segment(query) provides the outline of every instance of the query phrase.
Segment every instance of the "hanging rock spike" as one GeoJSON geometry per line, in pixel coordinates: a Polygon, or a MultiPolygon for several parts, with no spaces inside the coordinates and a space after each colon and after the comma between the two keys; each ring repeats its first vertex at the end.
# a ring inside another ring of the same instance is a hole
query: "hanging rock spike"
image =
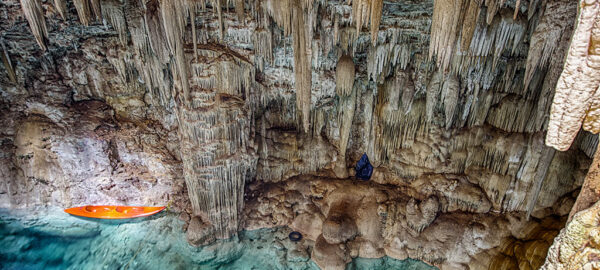
{"type": "Polygon", "coordinates": [[[21,6],[25,16],[30,26],[30,28],[36,40],[43,52],[47,50],[46,43],[48,35],[43,10],[41,5],[40,0],[20,0],[21,6]]]}

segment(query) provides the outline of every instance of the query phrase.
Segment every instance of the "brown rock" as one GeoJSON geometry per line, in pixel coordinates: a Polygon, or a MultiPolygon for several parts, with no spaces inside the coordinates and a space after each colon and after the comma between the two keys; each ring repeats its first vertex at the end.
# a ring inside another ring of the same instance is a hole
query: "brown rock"
{"type": "Polygon", "coordinates": [[[319,236],[316,242],[312,252],[312,258],[318,266],[325,270],[341,270],[345,269],[346,264],[351,261],[347,247],[343,244],[331,244],[326,241],[322,236],[319,236]]]}

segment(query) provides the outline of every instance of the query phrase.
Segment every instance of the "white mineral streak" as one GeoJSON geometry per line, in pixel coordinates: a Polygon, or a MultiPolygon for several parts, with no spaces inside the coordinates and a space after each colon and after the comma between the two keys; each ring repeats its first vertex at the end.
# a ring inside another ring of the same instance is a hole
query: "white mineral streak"
{"type": "Polygon", "coordinates": [[[30,26],[30,28],[38,44],[44,52],[47,48],[46,43],[48,37],[48,33],[44,16],[43,10],[41,5],[40,0],[20,0],[21,6],[24,14],[30,26]]]}
{"type": "MultiPolygon", "coordinates": [[[[580,5],[579,18],[573,36],[564,68],[557,84],[556,91],[551,109],[550,118],[546,140],[546,144],[562,151],[567,150],[575,138],[592,103],[600,82],[600,31],[600,2],[591,0],[581,0],[580,5]]],[[[588,124],[594,122],[587,120],[588,124]]],[[[594,129],[590,125],[589,129],[594,129]]]]}

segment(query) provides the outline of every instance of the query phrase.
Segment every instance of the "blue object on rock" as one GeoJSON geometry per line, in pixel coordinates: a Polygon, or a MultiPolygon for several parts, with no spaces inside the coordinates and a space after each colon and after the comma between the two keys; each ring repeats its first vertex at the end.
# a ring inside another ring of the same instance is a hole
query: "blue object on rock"
{"type": "Polygon", "coordinates": [[[367,181],[371,178],[373,171],[373,167],[370,163],[368,159],[368,157],[366,153],[365,152],[357,163],[355,168],[356,172],[356,177],[357,177],[363,180],[367,181]]]}

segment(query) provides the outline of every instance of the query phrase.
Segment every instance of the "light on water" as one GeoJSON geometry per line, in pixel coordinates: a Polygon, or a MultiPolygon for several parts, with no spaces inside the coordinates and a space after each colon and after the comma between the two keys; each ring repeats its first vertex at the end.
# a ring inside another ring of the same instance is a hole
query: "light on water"
{"type": "MultiPolygon", "coordinates": [[[[164,212],[151,217],[131,220],[98,220],[73,217],[57,209],[34,215],[20,211],[0,209],[0,269],[320,269],[310,259],[310,248],[306,245],[289,241],[287,237],[289,228],[265,229],[241,232],[239,236],[229,240],[219,241],[213,245],[202,247],[194,247],[189,245],[182,230],[183,222],[179,220],[175,214],[164,212]]],[[[358,258],[348,265],[346,269],[420,269],[436,269],[420,261],[408,260],[400,261],[386,257],[379,259],[366,259],[358,258]]]]}

